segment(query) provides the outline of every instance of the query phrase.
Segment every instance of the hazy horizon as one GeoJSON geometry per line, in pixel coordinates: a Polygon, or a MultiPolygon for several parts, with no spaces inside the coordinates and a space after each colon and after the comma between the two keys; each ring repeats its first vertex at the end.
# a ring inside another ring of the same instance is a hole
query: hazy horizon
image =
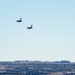
{"type": "Polygon", "coordinates": [[[37,1],[33,0],[1,0],[0,3],[0,61],[6,61],[23,60],[31,60],[48,61],[52,61],[67,60],[75,62],[75,58],[74,60],[75,54],[75,0],[35,0],[37,1]],[[31,24],[33,25],[33,29],[29,30],[26,28],[31,24]],[[23,21],[21,23],[17,23],[16,20],[22,18],[23,21]]]}

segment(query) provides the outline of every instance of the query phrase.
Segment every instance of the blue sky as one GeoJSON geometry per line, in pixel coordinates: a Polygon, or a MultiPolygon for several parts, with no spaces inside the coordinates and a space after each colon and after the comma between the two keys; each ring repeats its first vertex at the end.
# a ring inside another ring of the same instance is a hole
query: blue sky
{"type": "Polygon", "coordinates": [[[26,60],[34,60],[49,61],[66,60],[75,61],[74,56],[75,58],[75,0],[1,0],[0,3],[0,60],[3,61],[26,60]],[[31,25],[29,24],[33,24],[33,29],[31,30],[27,30],[26,27],[29,26],[31,25]],[[17,23],[16,20],[20,18],[21,16],[23,20],[23,22],[21,23],[17,23]]]}

